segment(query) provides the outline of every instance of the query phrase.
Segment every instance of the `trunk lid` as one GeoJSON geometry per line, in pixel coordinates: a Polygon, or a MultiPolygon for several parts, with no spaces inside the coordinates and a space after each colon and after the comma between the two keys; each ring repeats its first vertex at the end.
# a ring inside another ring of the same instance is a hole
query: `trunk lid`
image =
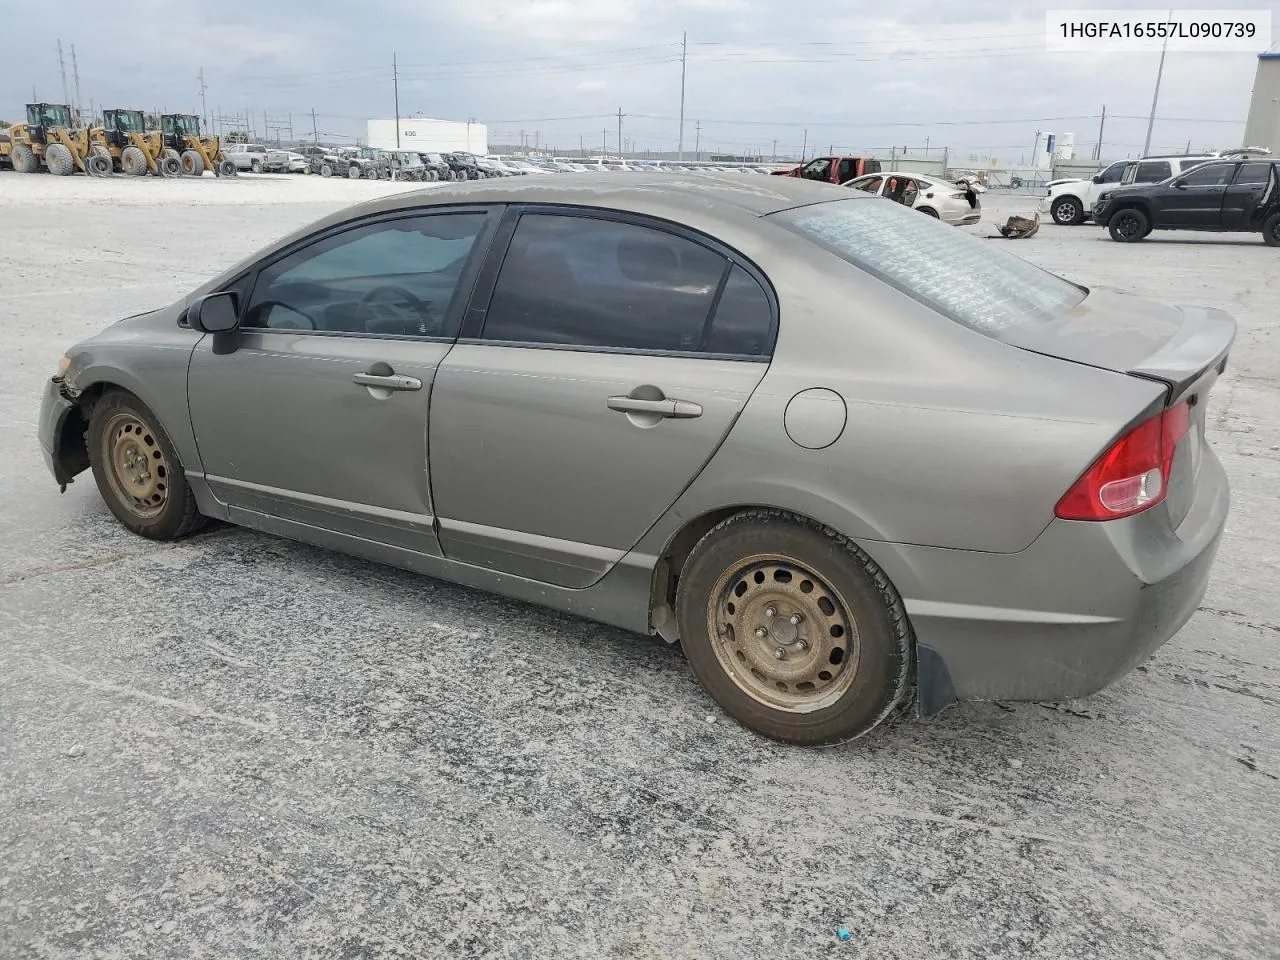
{"type": "Polygon", "coordinates": [[[1166,499],[1171,520],[1176,528],[1186,516],[1193,501],[1205,442],[1205,416],[1209,393],[1224,369],[1236,334],[1235,320],[1225,311],[1209,307],[1167,306],[1122,295],[1094,292],[1074,308],[1051,321],[1024,323],[1001,331],[998,338],[1007,343],[1034,352],[1162,383],[1166,389],[1165,407],[1189,403],[1189,430],[1176,447],[1166,499]]]}

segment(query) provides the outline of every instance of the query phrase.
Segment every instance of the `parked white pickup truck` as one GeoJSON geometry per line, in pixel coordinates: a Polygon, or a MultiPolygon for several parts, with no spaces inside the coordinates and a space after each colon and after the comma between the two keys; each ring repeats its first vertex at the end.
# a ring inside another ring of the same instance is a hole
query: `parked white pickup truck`
{"type": "Polygon", "coordinates": [[[1051,182],[1047,196],[1040,201],[1039,208],[1041,214],[1050,216],[1054,223],[1061,225],[1078,225],[1089,219],[1096,200],[1105,189],[1125,183],[1149,183],[1160,182],[1215,157],[1216,155],[1150,156],[1139,160],[1125,160],[1114,162],[1090,179],[1074,179],[1051,182]]]}
{"type": "Polygon", "coordinates": [[[235,143],[224,145],[223,151],[227,158],[231,160],[240,171],[250,171],[254,173],[261,173],[268,167],[268,158],[265,146],[258,144],[235,143]]]}

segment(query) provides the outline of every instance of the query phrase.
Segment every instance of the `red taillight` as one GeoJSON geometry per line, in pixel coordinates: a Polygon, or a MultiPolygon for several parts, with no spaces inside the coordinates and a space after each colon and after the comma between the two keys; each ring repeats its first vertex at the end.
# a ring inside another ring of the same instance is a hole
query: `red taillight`
{"type": "Polygon", "coordinates": [[[1114,519],[1135,514],[1159,503],[1166,495],[1176,445],[1188,432],[1190,421],[1189,405],[1184,402],[1138,425],[1114,443],[1076,482],[1057,504],[1054,514],[1061,519],[1096,521],[1114,519]]]}

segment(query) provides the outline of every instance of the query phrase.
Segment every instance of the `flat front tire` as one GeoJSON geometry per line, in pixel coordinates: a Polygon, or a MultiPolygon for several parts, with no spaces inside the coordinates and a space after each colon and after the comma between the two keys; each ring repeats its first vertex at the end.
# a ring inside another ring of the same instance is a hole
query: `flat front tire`
{"type": "Polygon", "coordinates": [[[745,726],[765,736],[794,744],[825,744],[854,739],[879,725],[907,696],[912,650],[911,631],[901,599],[881,569],[849,540],[813,522],[777,511],[753,510],[731,516],[708,532],[693,549],[680,574],[676,603],[682,645],[699,682],[723,709],[745,726]]]}
{"type": "Polygon", "coordinates": [[[114,389],[103,395],[94,406],[89,422],[86,441],[92,472],[99,490],[112,514],[126,527],[137,534],[156,540],[173,540],[198,530],[204,523],[173,446],[154,414],[133,395],[114,389]]]}

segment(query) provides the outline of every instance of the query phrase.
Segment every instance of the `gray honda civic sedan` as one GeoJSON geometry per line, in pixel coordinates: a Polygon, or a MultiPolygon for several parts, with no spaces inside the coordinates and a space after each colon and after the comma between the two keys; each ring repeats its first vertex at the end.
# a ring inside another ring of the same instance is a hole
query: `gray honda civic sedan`
{"type": "Polygon", "coordinates": [[[1235,321],[1218,310],[1158,305],[1070,283],[974,237],[885,200],[802,180],[677,175],[660,181],[587,175],[486,181],[388,196],[330,216],[262,250],[170,306],[116,322],[68,351],[43,395],[39,436],[58,484],[90,469],[110,510],[131,531],[160,540],[184,537],[211,520],[228,521],[680,642],[700,683],[727,712],[755,731],[787,742],[818,743],[853,738],[908,705],[927,715],[958,699],[1059,699],[1092,694],[1131,669],[1182,627],[1202,598],[1229,505],[1227,477],[1204,437],[1207,399],[1234,343],[1235,321]]]}

